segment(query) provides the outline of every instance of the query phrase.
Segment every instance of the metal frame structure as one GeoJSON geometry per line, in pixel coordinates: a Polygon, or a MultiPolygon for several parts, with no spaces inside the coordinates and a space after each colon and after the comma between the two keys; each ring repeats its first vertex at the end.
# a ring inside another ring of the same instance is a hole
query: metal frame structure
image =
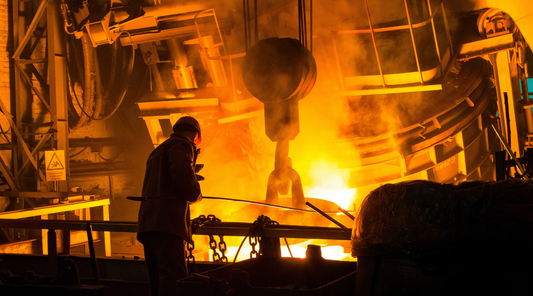
{"type": "MultiPolygon", "coordinates": [[[[55,230],[63,230],[67,231],[76,230],[80,230],[87,231],[88,242],[91,250],[91,262],[93,270],[93,275],[95,280],[99,279],[98,265],[94,249],[91,231],[118,232],[126,232],[135,233],[137,230],[137,223],[131,222],[90,221],[86,220],[75,221],[53,220],[44,221],[20,219],[0,219],[0,227],[7,228],[42,229],[44,233],[47,228],[47,244],[50,251],[48,254],[48,265],[50,274],[56,274],[58,270],[58,254],[56,250],[57,242],[57,238],[55,230]]],[[[264,225],[259,244],[269,238],[306,238],[337,240],[351,240],[351,228],[345,228],[315,227],[306,226],[284,225],[264,225]]],[[[251,223],[225,222],[208,222],[197,228],[193,235],[205,235],[246,236],[250,234],[251,223]]],[[[111,256],[111,254],[106,253],[106,256],[111,256]]],[[[277,252],[267,252],[270,254],[277,252]]],[[[272,246],[264,246],[267,248],[272,246]]]]}
{"type": "MultiPolygon", "coordinates": [[[[69,152],[67,53],[65,31],[63,26],[59,0],[25,1],[15,0],[12,5],[14,50],[12,57],[14,66],[15,89],[12,93],[11,111],[0,99],[0,109],[8,121],[12,132],[12,145],[3,145],[4,150],[11,149],[12,160],[10,165],[0,158],[0,169],[11,190],[2,192],[3,196],[16,197],[16,210],[0,214],[0,219],[16,219],[40,216],[41,220],[34,222],[39,223],[49,218],[51,214],[80,210],[83,217],[90,217],[90,208],[102,206],[104,220],[109,220],[109,199],[75,202],[58,203],[69,198],[69,179],[70,175],[69,152]],[[64,167],[67,180],[47,181],[43,168],[44,150],[62,150],[65,156],[64,167]],[[49,201],[49,206],[39,207],[33,200],[42,199],[49,201]],[[31,165],[36,172],[34,177],[28,170],[31,165]],[[39,7],[33,7],[37,2],[39,7]]],[[[8,231],[3,230],[10,242],[27,239],[27,234],[24,229],[15,229],[8,231]]],[[[47,248],[47,235],[43,232],[43,253],[56,252],[55,248],[47,248]]],[[[106,254],[110,254],[110,233],[104,233],[106,254]]],[[[70,237],[66,237],[67,242],[70,243],[70,237]]]]}
{"type": "MultiPolygon", "coordinates": [[[[234,59],[243,58],[247,53],[229,54],[225,44],[222,32],[221,23],[218,18],[214,9],[207,9],[202,11],[196,12],[193,18],[194,22],[194,30],[196,36],[185,35],[188,38],[195,38],[186,42],[193,43],[199,43],[201,50],[201,56],[205,67],[213,81],[213,87],[214,91],[197,92],[198,98],[191,98],[185,97],[179,98],[171,97],[151,99],[152,96],[147,96],[137,103],[141,112],[140,116],[145,122],[154,146],[158,145],[165,139],[161,121],[165,121],[170,120],[171,126],[182,116],[189,113],[220,112],[220,105],[226,102],[220,102],[217,94],[218,88],[226,88],[230,79],[233,103],[238,112],[239,110],[235,85],[234,68],[234,59]],[[218,36],[208,35],[205,34],[208,24],[216,29],[218,36]],[[225,74],[228,69],[230,74],[225,74]],[[203,18],[203,22],[198,21],[203,18]]],[[[119,39],[126,45],[132,44],[133,45],[142,44],[152,40],[140,37],[128,37],[130,36],[119,39]]],[[[242,119],[240,118],[225,118],[227,122],[242,119]]]]}
{"type": "MultiPolygon", "coordinates": [[[[21,180],[27,172],[30,163],[37,172],[36,188],[42,187],[39,182],[45,183],[46,192],[40,192],[38,197],[45,198],[52,198],[65,197],[68,190],[68,181],[58,181],[54,184],[48,183],[41,167],[40,157],[44,148],[64,150],[68,160],[68,133],[66,51],[64,43],[64,33],[60,23],[59,2],[55,0],[43,0],[28,25],[31,8],[27,1],[13,1],[13,19],[15,31],[14,37],[15,51],[12,57],[15,67],[15,75],[16,87],[14,96],[15,100],[12,106],[13,112],[6,107],[4,103],[0,101],[0,108],[8,120],[14,135],[12,151],[13,162],[10,171],[6,170],[9,166],[2,161],[2,172],[13,191],[7,195],[14,195],[33,206],[22,192],[31,191],[22,184],[21,180]],[[46,32],[47,57],[41,53],[36,53],[36,49],[43,45],[41,41],[46,32]],[[32,123],[31,115],[35,112],[44,112],[43,122],[32,123]],[[29,102],[33,99],[33,95],[39,99],[42,110],[35,110],[29,102]]],[[[69,173],[69,162],[65,163],[67,177],[69,173]]],[[[24,201],[19,206],[24,208],[24,201]]]]}
{"type": "Polygon", "coordinates": [[[348,96],[401,93],[423,91],[441,90],[442,86],[439,82],[438,78],[444,76],[451,61],[454,55],[454,51],[444,8],[444,2],[440,0],[440,5],[433,9],[431,5],[431,0],[427,0],[429,18],[421,22],[413,23],[410,15],[410,11],[406,0],[404,0],[405,10],[408,24],[393,26],[375,28],[367,1],[364,1],[365,5],[365,10],[368,21],[368,29],[332,31],[334,44],[333,45],[338,77],[341,87],[340,95],[348,96]],[[358,82],[355,84],[361,86],[365,89],[354,89],[346,86],[346,77],[342,74],[339,53],[337,47],[337,39],[343,35],[361,35],[365,34],[371,34],[373,48],[380,76],[368,75],[354,77],[358,82]],[[403,78],[399,81],[394,73],[384,73],[375,34],[385,32],[399,32],[409,30],[415,60],[417,68],[417,78],[411,74],[415,73],[401,73],[403,78]],[[439,63],[437,68],[426,70],[422,70],[414,34],[414,29],[421,28],[428,25],[431,25],[436,53],[439,63]],[[439,43],[435,26],[435,15],[441,13],[444,20],[447,42],[447,51],[442,54],[439,48],[439,43]]]}
{"type": "MultiPolygon", "coordinates": [[[[110,199],[103,199],[101,200],[93,200],[81,201],[64,204],[58,204],[49,206],[30,209],[24,209],[2,213],[0,213],[0,225],[3,223],[4,219],[20,219],[34,217],[40,217],[42,220],[32,220],[42,222],[49,219],[50,215],[70,211],[79,210],[83,211],[83,215],[86,219],[90,219],[90,213],[89,209],[95,207],[102,207],[103,213],[103,221],[109,221],[109,211],[110,199]]],[[[43,230],[42,239],[43,254],[47,254],[57,252],[56,248],[51,248],[48,244],[48,236],[43,230]]],[[[106,231],[104,234],[104,243],[106,256],[111,256],[111,242],[110,233],[106,231]]],[[[68,246],[66,250],[70,250],[70,236],[65,236],[64,238],[68,246]]]]}

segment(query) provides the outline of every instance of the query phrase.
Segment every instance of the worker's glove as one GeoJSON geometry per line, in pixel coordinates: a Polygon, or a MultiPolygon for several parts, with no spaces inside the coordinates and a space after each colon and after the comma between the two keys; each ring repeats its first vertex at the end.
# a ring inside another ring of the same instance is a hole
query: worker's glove
{"type": "Polygon", "coordinates": [[[204,164],[196,164],[194,168],[194,173],[195,171],[197,181],[201,181],[206,179],[201,175],[198,174],[198,173],[202,168],[203,170],[204,164]]]}
{"type": "Polygon", "coordinates": [[[202,168],[203,170],[204,164],[196,164],[194,168],[195,173],[198,173],[202,168]]]}

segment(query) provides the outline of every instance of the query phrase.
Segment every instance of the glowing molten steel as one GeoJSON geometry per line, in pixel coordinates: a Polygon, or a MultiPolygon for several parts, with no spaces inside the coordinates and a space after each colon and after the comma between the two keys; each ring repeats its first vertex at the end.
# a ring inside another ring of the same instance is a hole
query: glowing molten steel
{"type": "Polygon", "coordinates": [[[346,210],[351,208],[356,196],[356,188],[349,188],[347,184],[350,176],[350,173],[348,169],[339,168],[337,164],[324,159],[319,159],[311,163],[308,173],[311,185],[303,188],[306,196],[330,201],[335,203],[346,210]]]}
{"type": "MultiPolygon", "coordinates": [[[[346,253],[343,246],[337,245],[324,245],[322,244],[321,248],[322,258],[330,260],[355,261],[355,258],[351,257],[350,253],[346,253]]],[[[304,242],[296,244],[290,245],[290,253],[288,249],[284,244],[281,249],[281,253],[282,257],[304,258],[306,257],[307,245],[314,244],[312,239],[304,242]]],[[[250,253],[252,250],[251,246],[244,245],[239,251],[236,261],[240,261],[245,260],[250,258],[250,253]]],[[[226,255],[229,259],[231,262],[235,257],[238,247],[232,246],[228,247],[226,255]]],[[[209,261],[212,256],[212,250],[209,250],[209,261]]]]}

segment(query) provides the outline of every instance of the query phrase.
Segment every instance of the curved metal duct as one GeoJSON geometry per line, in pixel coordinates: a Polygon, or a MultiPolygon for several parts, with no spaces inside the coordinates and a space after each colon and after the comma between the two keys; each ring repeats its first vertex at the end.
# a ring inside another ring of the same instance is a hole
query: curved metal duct
{"type": "Polygon", "coordinates": [[[493,166],[490,156],[497,143],[496,136],[489,125],[495,121],[496,105],[494,88],[489,78],[484,75],[483,67],[488,66],[483,59],[475,59],[464,63],[456,62],[443,84],[443,90],[439,91],[381,96],[367,96],[351,98],[353,123],[345,132],[347,141],[353,145],[359,153],[357,163],[353,162],[350,187],[376,186],[386,182],[394,183],[407,180],[418,179],[449,183],[459,182],[464,180],[493,179],[493,166]],[[379,127],[383,122],[383,114],[388,114],[387,118],[396,118],[384,127],[379,127]],[[374,129],[370,129],[364,122],[370,122],[374,129]]]}
{"type": "Polygon", "coordinates": [[[528,44],[533,44],[533,14],[531,14],[533,7],[533,2],[526,0],[500,1],[502,0],[486,0],[483,6],[484,7],[492,8],[491,7],[500,9],[510,15],[514,22],[519,28],[521,33],[528,44]]]}

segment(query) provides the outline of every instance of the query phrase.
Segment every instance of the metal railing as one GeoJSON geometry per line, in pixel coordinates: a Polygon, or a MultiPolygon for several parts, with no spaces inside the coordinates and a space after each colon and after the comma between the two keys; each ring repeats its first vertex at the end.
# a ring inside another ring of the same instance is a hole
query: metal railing
{"type": "MultiPolygon", "coordinates": [[[[92,235],[92,231],[117,232],[126,232],[133,233],[137,232],[137,222],[132,222],[77,220],[79,221],[55,220],[6,219],[0,219],[0,228],[39,229],[47,229],[48,258],[47,259],[50,274],[57,274],[58,266],[57,236],[55,230],[74,231],[86,231],[87,235],[94,281],[98,283],[99,279],[96,255],[94,249],[94,241],[92,235]]],[[[264,225],[263,237],[268,238],[295,238],[341,240],[351,240],[351,228],[338,228],[307,226],[288,225],[264,225]]],[[[245,236],[249,235],[252,223],[228,222],[207,222],[195,230],[194,235],[214,235],[237,236],[245,236]]]]}
{"type": "Polygon", "coordinates": [[[414,91],[431,90],[436,90],[434,85],[425,85],[428,81],[435,79],[444,74],[445,65],[449,63],[454,53],[443,1],[441,0],[438,5],[432,7],[431,0],[427,0],[427,12],[428,18],[420,22],[414,22],[407,0],[404,1],[407,24],[403,25],[379,26],[372,23],[372,18],[368,4],[368,1],[364,1],[365,5],[364,9],[368,22],[368,28],[362,29],[332,31],[334,52],[341,88],[348,95],[364,95],[378,93],[391,93],[391,89],[395,87],[400,88],[409,86],[418,88],[414,91]],[[380,75],[356,75],[357,80],[362,86],[373,87],[381,87],[376,91],[365,91],[353,90],[353,87],[346,87],[345,82],[345,75],[343,75],[341,67],[341,61],[344,57],[339,57],[338,40],[343,35],[370,35],[372,40],[372,47],[375,57],[375,61],[380,75]],[[409,31],[413,57],[417,69],[416,76],[411,71],[407,71],[400,73],[387,73],[383,65],[386,58],[379,55],[380,47],[377,41],[376,33],[402,33],[402,31],[409,31]],[[415,29],[421,29],[426,26],[431,26],[434,49],[428,45],[428,50],[435,50],[436,58],[439,63],[437,68],[426,70],[422,69],[420,58],[420,44],[417,44],[415,29]],[[446,37],[446,52],[443,53],[439,45],[438,30],[435,19],[437,15],[442,16],[442,20],[446,37]],[[412,86],[418,82],[419,85],[412,86]],[[401,77],[397,75],[401,73],[401,77]]]}

